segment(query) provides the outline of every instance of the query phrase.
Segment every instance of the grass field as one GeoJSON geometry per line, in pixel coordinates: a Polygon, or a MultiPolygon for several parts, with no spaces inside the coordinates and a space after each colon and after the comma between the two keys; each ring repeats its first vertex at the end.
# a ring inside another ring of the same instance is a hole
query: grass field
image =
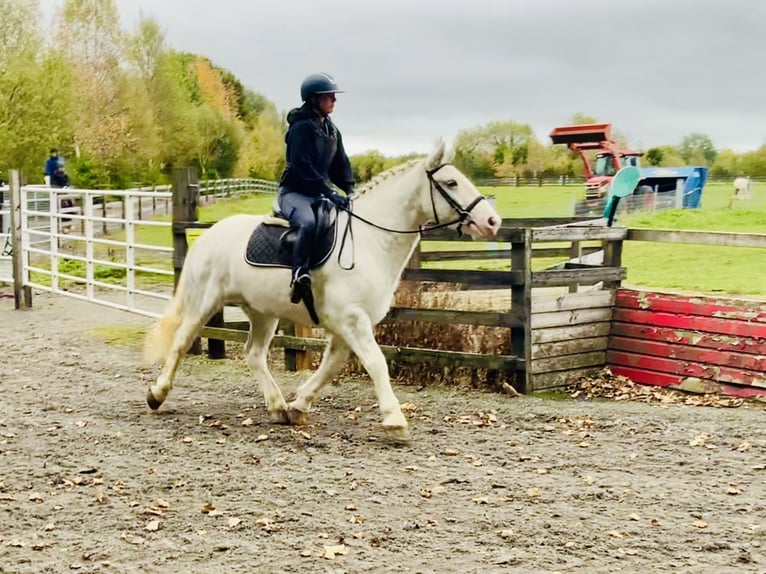
{"type": "MultiPolygon", "coordinates": [[[[680,290],[717,294],[736,294],[766,297],[766,249],[758,249],[637,242],[625,242],[622,264],[629,270],[626,284],[659,289],[680,290]]],[[[729,208],[732,189],[730,184],[713,183],[706,186],[703,194],[701,210],[670,210],[662,212],[625,215],[619,221],[619,225],[642,228],[766,233],[766,183],[754,183],[753,198],[747,202],[738,202],[729,208]]],[[[582,185],[533,187],[481,187],[482,194],[493,195],[497,211],[506,219],[537,217],[566,217],[572,215],[574,203],[584,195],[582,185]]],[[[215,221],[233,213],[270,213],[274,196],[258,194],[201,206],[200,221],[215,221]]],[[[509,269],[509,261],[487,260],[429,263],[430,267],[455,268],[509,269]]],[[[168,229],[145,228],[140,231],[140,241],[151,244],[171,245],[168,229]]],[[[476,249],[479,244],[464,242],[424,242],[423,250],[443,250],[476,249]]],[[[546,260],[534,260],[534,268],[542,268],[554,262],[546,260]]]]}

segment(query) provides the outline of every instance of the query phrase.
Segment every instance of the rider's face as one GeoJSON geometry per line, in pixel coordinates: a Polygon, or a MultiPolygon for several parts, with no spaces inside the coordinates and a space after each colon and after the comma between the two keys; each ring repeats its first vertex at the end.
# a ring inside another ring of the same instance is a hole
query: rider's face
{"type": "Polygon", "coordinates": [[[319,94],[317,102],[317,106],[320,111],[323,115],[328,115],[333,112],[336,100],[336,95],[333,93],[329,93],[327,94],[319,94]]]}

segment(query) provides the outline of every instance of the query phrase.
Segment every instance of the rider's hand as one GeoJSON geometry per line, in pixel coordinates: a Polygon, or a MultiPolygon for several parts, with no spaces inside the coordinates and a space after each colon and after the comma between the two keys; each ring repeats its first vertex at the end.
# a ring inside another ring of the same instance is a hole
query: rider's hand
{"type": "Polygon", "coordinates": [[[344,210],[348,209],[349,203],[348,197],[342,195],[336,192],[332,194],[329,198],[338,209],[344,210]]]}

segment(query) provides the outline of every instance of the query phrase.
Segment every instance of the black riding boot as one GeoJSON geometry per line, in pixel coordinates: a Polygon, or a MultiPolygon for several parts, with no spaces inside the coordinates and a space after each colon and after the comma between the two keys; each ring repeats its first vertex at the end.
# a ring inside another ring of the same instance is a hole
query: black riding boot
{"type": "Polygon", "coordinates": [[[311,289],[311,277],[309,273],[309,261],[311,244],[309,243],[313,240],[314,230],[303,227],[298,230],[296,240],[293,247],[292,262],[292,274],[291,285],[293,289],[290,300],[294,303],[298,303],[304,298],[304,294],[311,289]]]}

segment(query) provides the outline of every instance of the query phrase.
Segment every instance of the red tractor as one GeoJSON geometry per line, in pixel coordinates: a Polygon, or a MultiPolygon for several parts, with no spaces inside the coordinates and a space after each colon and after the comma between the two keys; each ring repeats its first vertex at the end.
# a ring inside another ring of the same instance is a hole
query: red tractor
{"type": "MultiPolygon", "coordinates": [[[[611,123],[589,124],[573,125],[556,127],[551,131],[550,136],[553,144],[566,144],[569,149],[579,154],[584,164],[586,181],[585,210],[598,208],[606,198],[614,175],[622,168],[628,166],[640,167],[640,157],[644,154],[636,150],[619,148],[616,142],[611,139],[611,123]],[[596,150],[595,154],[587,153],[596,150]],[[594,164],[590,165],[593,158],[594,164]]],[[[634,193],[652,193],[652,187],[640,185],[634,193]]]]}

